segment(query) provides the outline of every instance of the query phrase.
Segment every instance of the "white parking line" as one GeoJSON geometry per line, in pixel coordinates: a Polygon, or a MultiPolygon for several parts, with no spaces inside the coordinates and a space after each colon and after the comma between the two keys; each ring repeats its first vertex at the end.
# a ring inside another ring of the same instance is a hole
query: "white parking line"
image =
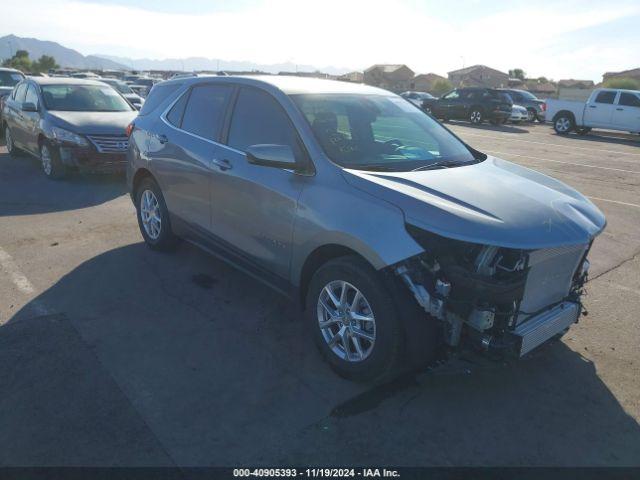
{"type": "Polygon", "coordinates": [[[627,173],[640,174],[640,171],[629,170],[616,168],[612,167],[605,167],[579,163],[573,162],[567,162],[563,161],[531,156],[527,155],[518,154],[507,152],[501,152],[489,150],[484,150],[485,152],[493,154],[502,155],[509,155],[519,157],[528,158],[536,160],[556,163],[569,165],[590,168],[622,172],[627,173]]]}
{"type": "MultiPolygon", "coordinates": [[[[36,289],[26,276],[21,271],[13,259],[4,249],[0,248],[0,269],[6,273],[12,282],[20,292],[26,295],[32,295],[36,293],[36,289]]],[[[30,302],[30,306],[40,315],[44,315],[49,312],[39,300],[35,299],[30,302]]]]}
{"type": "Polygon", "coordinates": [[[640,208],[639,204],[630,203],[614,200],[606,199],[598,197],[588,196],[589,199],[600,201],[608,202],[633,207],[640,208]]]}
{"type": "MultiPolygon", "coordinates": [[[[640,156],[640,153],[630,152],[625,152],[616,150],[598,149],[576,146],[572,145],[558,144],[554,144],[546,142],[541,142],[528,140],[524,140],[516,138],[508,137],[510,141],[534,144],[557,147],[561,147],[580,150],[585,150],[591,152],[613,153],[614,154],[623,155],[640,156]]],[[[504,140],[508,138],[490,137],[485,135],[474,133],[464,133],[459,135],[463,136],[467,135],[471,136],[475,136],[495,140],[504,140]]],[[[503,134],[506,135],[514,135],[512,134],[503,134]]]]}

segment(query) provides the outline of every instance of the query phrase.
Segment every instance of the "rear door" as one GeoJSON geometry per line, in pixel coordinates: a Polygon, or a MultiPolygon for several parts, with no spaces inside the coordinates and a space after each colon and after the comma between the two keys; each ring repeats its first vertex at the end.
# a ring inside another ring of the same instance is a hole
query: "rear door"
{"type": "Polygon", "coordinates": [[[24,145],[27,150],[38,154],[38,128],[41,112],[40,113],[41,105],[36,85],[29,83],[25,96],[25,103],[32,103],[36,108],[35,112],[22,111],[22,120],[24,139],[24,145]]]}
{"type": "Polygon", "coordinates": [[[9,127],[14,144],[23,147],[25,142],[24,124],[23,119],[22,104],[24,101],[27,88],[29,82],[24,81],[17,85],[11,96],[6,100],[5,119],[9,127]]]}
{"type": "Polygon", "coordinates": [[[618,92],[614,90],[601,90],[595,97],[590,98],[585,107],[584,118],[583,122],[584,126],[591,127],[607,128],[612,125],[614,110],[615,112],[615,101],[618,96],[618,92]]]}
{"type": "Polygon", "coordinates": [[[640,94],[633,92],[620,92],[615,110],[614,111],[612,119],[612,127],[618,129],[636,133],[640,131],[640,94]]]}
{"type": "Polygon", "coordinates": [[[202,232],[211,230],[210,188],[214,165],[213,161],[219,154],[219,139],[228,102],[231,97],[232,88],[229,84],[197,84],[181,95],[154,126],[154,135],[150,137],[148,148],[154,171],[161,185],[167,206],[172,215],[176,215],[194,229],[202,232]]]}
{"type": "Polygon", "coordinates": [[[246,260],[276,276],[276,280],[270,279],[275,283],[283,279],[288,281],[293,227],[297,206],[297,201],[307,177],[295,173],[289,170],[255,165],[248,163],[245,152],[248,146],[259,144],[289,145],[299,161],[308,161],[304,148],[288,115],[276,98],[264,90],[253,87],[241,86],[231,113],[224,147],[220,150],[218,158],[220,165],[212,182],[212,224],[214,233],[229,247],[239,252],[246,260]]]}

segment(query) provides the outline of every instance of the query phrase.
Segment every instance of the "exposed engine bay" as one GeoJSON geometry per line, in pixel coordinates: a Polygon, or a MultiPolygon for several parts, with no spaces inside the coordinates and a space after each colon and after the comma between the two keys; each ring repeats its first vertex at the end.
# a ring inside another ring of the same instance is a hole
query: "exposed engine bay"
{"type": "Polygon", "coordinates": [[[442,322],[443,341],[450,347],[457,347],[464,343],[486,351],[513,356],[522,356],[554,336],[562,333],[577,321],[582,309],[581,300],[590,265],[586,258],[591,245],[573,245],[536,250],[526,250],[476,244],[446,238],[409,226],[408,231],[426,251],[393,266],[394,271],[410,291],[426,313],[442,322]]]}

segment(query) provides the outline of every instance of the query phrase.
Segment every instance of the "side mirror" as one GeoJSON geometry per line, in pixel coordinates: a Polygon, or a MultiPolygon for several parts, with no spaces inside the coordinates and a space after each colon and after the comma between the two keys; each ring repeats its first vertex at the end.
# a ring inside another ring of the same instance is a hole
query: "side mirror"
{"type": "Polygon", "coordinates": [[[21,110],[27,112],[36,112],[37,110],[37,108],[35,104],[31,102],[23,102],[21,106],[21,110]]]}
{"type": "Polygon", "coordinates": [[[258,144],[247,147],[246,153],[248,162],[252,164],[275,168],[292,169],[296,169],[297,163],[293,151],[290,146],[286,145],[266,144],[258,144]]]}

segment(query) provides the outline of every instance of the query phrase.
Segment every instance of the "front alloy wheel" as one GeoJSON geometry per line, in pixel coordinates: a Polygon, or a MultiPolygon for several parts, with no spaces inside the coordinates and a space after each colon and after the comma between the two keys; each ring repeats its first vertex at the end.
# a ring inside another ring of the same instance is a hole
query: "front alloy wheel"
{"type": "Polygon", "coordinates": [[[573,123],[570,117],[564,116],[560,116],[555,120],[554,127],[555,131],[559,134],[566,134],[570,132],[573,128],[573,123]]]}
{"type": "Polygon", "coordinates": [[[530,122],[534,122],[536,119],[536,114],[535,110],[531,109],[530,108],[527,112],[527,121],[530,122]]]}
{"type": "Polygon", "coordinates": [[[48,179],[59,179],[65,176],[66,171],[60,160],[58,152],[45,142],[40,147],[40,159],[43,172],[48,179]]]}
{"type": "Polygon", "coordinates": [[[325,342],[335,355],[348,362],[360,362],[366,359],[371,353],[375,345],[376,333],[375,317],[369,303],[363,294],[353,285],[345,281],[335,280],[324,286],[319,295],[317,306],[317,314],[318,324],[325,342]]]}
{"type": "Polygon", "coordinates": [[[475,109],[471,112],[470,117],[471,124],[472,123],[477,124],[481,123],[483,119],[481,110],[475,109]]]}

